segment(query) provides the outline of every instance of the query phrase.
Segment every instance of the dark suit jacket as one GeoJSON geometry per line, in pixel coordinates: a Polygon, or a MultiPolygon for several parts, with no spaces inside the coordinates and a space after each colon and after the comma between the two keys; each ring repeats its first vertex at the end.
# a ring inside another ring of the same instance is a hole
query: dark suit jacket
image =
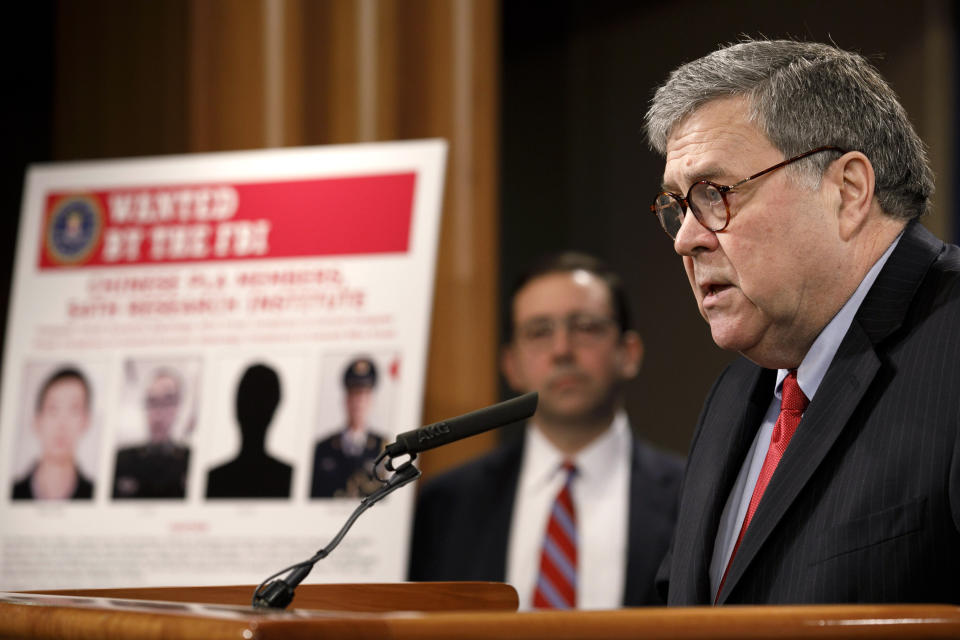
{"type": "MultiPolygon", "coordinates": [[[[504,582],[511,517],[522,458],[523,439],[519,438],[470,463],[436,478],[423,486],[417,504],[409,569],[409,580],[432,581],[467,580],[504,582]]],[[[679,458],[656,450],[634,438],[630,485],[630,507],[628,531],[628,555],[624,601],[625,607],[660,603],[654,588],[654,576],[669,543],[675,521],[682,464],[679,458]]]]}
{"type": "Polygon", "coordinates": [[[125,448],[118,451],[116,460],[113,495],[114,499],[148,499],[181,498],[185,496],[190,453],[190,448],[177,444],[169,443],[160,445],[150,444],[125,448]]]}
{"type": "MultiPolygon", "coordinates": [[[[37,468],[36,464],[27,475],[13,485],[12,498],[13,500],[25,499],[30,500],[35,499],[32,488],[32,480],[37,468]]],[[[93,495],[93,483],[76,468],[76,486],[73,494],[67,498],[72,500],[81,499],[92,499],[93,495]]]]}
{"type": "MultiPolygon", "coordinates": [[[[770,482],[730,567],[719,603],[960,602],[960,438],[960,248],[944,245],[918,224],[910,224],[867,295],[770,482]]],[[[660,572],[662,590],[669,580],[668,603],[677,605],[712,604],[708,572],[721,512],[771,398],[776,374],[741,358],[722,373],[708,396],[695,431],[684,482],[676,538],[660,572]]]]}

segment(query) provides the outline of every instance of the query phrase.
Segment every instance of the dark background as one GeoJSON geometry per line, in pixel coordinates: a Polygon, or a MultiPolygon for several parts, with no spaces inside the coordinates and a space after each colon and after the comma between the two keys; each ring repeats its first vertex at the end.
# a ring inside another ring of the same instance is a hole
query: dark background
{"type": "MultiPolygon", "coordinates": [[[[954,181],[951,168],[957,140],[955,110],[931,111],[931,95],[952,97],[958,80],[954,56],[931,70],[926,53],[936,38],[956,39],[957,17],[949,0],[878,2],[862,0],[844,1],[730,2],[679,0],[671,2],[505,1],[501,5],[501,290],[506,290],[526,262],[541,252],[572,248],[597,253],[624,274],[637,326],[647,345],[642,375],[631,385],[628,408],[636,424],[656,442],[677,451],[685,451],[702,399],[714,378],[732,356],[717,349],[696,309],[678,257],[647,207],[659,184],[663,161],[647,148],[642,128],[643,115],[653,90],[674,67],[746,34],[825,40],[875,57],[875,63],[901,96],[922,137],[941,151],[937,230],[951,229],[953,203],[943,187],[954,181]]],[[[99,43],[70,28],[70,14],[111,3],[41,0],[19,4],[2,44],[7,91],[2,103],[3,168],[0,186],[0,290],[9,291],[24,170],[29,163],[118,155],[58,146],[57,130],[84,125],[69,120],[69,111],[55,109],[59,91],[68,86],[73,96],[87,92],[56,73],[58,55],[102,55],[99,43]]],[[[176,152],[184,141],[171,138],[165,148],[124,147],[126,156],[176,152]]],[[[141,11],[149,21],[151,3],[113,3],[121,12],[141,11]]],[[[164,42],[130,42],[130,46],[156,46],[161,70],[164,42]]],[[[140,79],[111,79],[148,91],[140,79]]],[[[136,100],[152,98],[132,91],[130,109],[136,110],[136,100]]],[[[6,319],[7,294],[0,299],[0,318],[6,319]]],[[[89,87],[90,100],[97,100],[97,87],[89,87]]],[[[170,32],[182,32],[181,25],[171,25],[170,32]]],[[[183,49],[174,43],[167,52],[183,49]]]]}

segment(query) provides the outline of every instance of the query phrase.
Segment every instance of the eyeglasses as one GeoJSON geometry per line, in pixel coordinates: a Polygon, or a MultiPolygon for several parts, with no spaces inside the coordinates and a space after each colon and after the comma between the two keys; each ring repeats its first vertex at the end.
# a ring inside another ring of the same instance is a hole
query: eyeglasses
{"type": "Polygon", "coordinates": [[[180,398],[178,394],[166,394],[162,395],[148,395],[145,400],[145,405],[147,409],[165,409],[178,406],[180,402],[180,398]]]}
{"type": "Polygon", "coordinates": [[[553,343],[558,327],[562,326],[566,331],[572,346],[592,346],[598,344],[608,336],[616,323],[612,318],[582,313],[574,313],[560,318],[545,316],[535,318],[517,327],[517,340],[522,346],[537,350],[547,350],[553,343]]]}
{"type": "Polygon", "coordinates": [[[728,186],[721,185],[705,180],[698,181],[690,187],[685,198],[680,194],[669,192],[660,192],[651,206],[651,212],[656,213],[663,229],[674,241],[681,227],[687,210],[692,211],[698,222],[707,229],[714,232],[721,232],[728,226],[731,216],[726,194],[750,181],[809,156],[826,151],[847,152],[841,148],[833,146],[822,146],[779,163],[728,186]]]}

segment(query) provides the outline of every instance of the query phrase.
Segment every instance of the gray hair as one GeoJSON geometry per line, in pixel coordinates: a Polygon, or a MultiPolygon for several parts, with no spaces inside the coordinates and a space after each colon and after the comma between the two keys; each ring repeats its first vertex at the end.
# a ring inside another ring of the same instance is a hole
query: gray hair
{"type": "MultiPolygon", "coordinates": [[[[826,144],[866,154],[873,166],[876,178],[875,194],[883,211],[894,218],[911,219],[927,213],[935,185],[924,145],[914,130],[894,91],[863,56],[830,45],[786,40],[747,40],[720,49],[676,69],[656,92],[645,118],[649,145],[665,156],[667,140],[674,126],[708,102],[722,97],[743,96],[748,100],[751,119],[786,159],[826,144]]],[[[818,180],[835,155],[819,153],[797,164],[796,171],[818,180]]]]}

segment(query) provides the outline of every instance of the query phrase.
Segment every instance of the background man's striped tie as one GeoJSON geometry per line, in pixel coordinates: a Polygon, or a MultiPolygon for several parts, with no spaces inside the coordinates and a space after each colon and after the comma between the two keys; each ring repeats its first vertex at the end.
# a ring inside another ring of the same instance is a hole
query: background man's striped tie
{"type": "Polygon", "coordinates": [[[576,473],[576,468],[571,462],[564,462],[563,467],[566,474],[565,483],[557,496],[553,505],[547,527],[541,554],[540,570],[533,598],[533,607],[548,609],[567,609],[576,607],[577,575],[577,533],[576,516],[571,493],[571,485],[576,473]]]}

